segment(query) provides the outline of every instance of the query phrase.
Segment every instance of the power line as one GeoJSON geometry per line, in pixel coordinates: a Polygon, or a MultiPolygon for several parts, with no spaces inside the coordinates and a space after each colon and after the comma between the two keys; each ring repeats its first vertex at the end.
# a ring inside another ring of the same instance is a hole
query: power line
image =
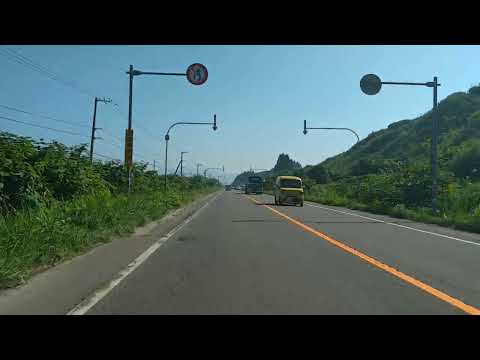
{"type": "Polygon", "coordinates": [[[73,126],[89,128],[89,127],[90,126],[77,123],[75,123],[59,119],[49,116],[38,114],[33,113],[25,110],[14,107],[1,104],[0,103],[0,107],[10,110],[18,112],[40,117],[69,125],[73,126]]]}
{"type": "MultiPolygon", "coordinates": [[[[123,150],[124,143],[123,140],[108,132],[109,131],[104,130],[105,133],[110,136],[117,141],[117,142],[122,148],[118,147],[122,150],[123,150]]],[[[140,157],[137,155],[139,155],[146,158],[148,156],[144,156],[146,155],[134,151],[133,154],[138,157],[140,157]]],[[[121,114],[124,115],[117,107],[113,107],[121,114]]],[[[118,103],[113,105],[117,105],[118,107],[118,103]]],[[[148,135],[148,132],[147,133],[148,135]]]]}
{"type": "MultiPolygon", "coordinates": [[[[0,119],[4,119],[10,121],[27,125],[40,128],[71,135],[74,135],[88,138],[88,136],[86,135],[71,132],[64,130],[47,127],[22,121],[2,116],[0,116],[0,119]]],[[[102,154],[96,153],[94,153],[95,155],[113,160],[120,161],[122,160],[118,159],[102,154]]],[[[21,142],[23,141],[19,140],[14,140],[14,142],[22,143],[21,142]]],[[[116,144],[108,143],[114,145],[116,144]]],[[[144,161],[146,160],[142,159],[140,159],[144,161]]]]}
{"type": "Polygon", "coordinates": [[[8,121],[19,123],[30,126],[49,130],[53,131],[70,135],[79,136],[83,137],[90,138],[89,136],[64,130],[48,127],[39,125],[10,118],[2,116],[0,116],[1,119],[4,119],[8,121]]]}
{"type": "MultiPolygon", "coordinates": [[[[81,125],[77,123],[73,123],[51,117],[49,116],[37,114],[24,110],[10,106],[0,104],[0,108],[1,107],[18,112],[41,117],[49,119],[70,125],[81,127],[90,128],[86,125],[81,125]]],[[[1,118],[23,124],[47,129],[72,135],[76,135],[86,137],[86,135],[75,133],[70,132],[65,130],[56,129],[38,125],[29,123],[14,119],[2,117],[1,118]]],[[[102,128],[102,130],[118,143],[118,145],[110,142],[107,143],[113,145],[123,151],[123,143],[121,139],[115,136],[108,131],[102,128]]],[[[147,157],[145,155],[137,153],[133,153],[138,157],[138,155],[143,157],[147,157]]]]}
{"type": "Polygon", "coordinates": [[[0,52],[1,56],[7,57],[12,60],[19,64],[24,66],[53,80],[59,82],[76,90],[91,97],[96,97],[92,94],[84,89],[83,89],[70,80],[66,80],[57,74],[49,70],[45,67],[40,65],[29,58],[10,48],[6,47],[0,52]]]}
{"type": "Polygon", "coordinates": [[[119,145],[123,146],[123,141],[118,137],[114,135],[108,131],[103,128],[101,130],[106,134],[116,141],[119,145]]]}
{"type": "MultiPolygon", "coordinates": [[[[77,123],[73,123],[51,117],[49,116],[37,114],[21,109],[10,106],[0,104],[0,108],[1,107],[18,112],[41,117],[64,123],[70,125],[76,125],[74,126],[89,128],[89,126],[85,125],[81,125],[77,123]]],[[[118,143],[118,145],[110,142],[107,143],[113,145],[123,151],[123,144],[122,140],[103,128],[101,130],[109,136],[118,143]]],[[[44,127],[42,126],[29,123],[18,120],[8,118],[4,118],[4,119],[24,124],[53,130],[53,128],[44,127]]],[[[54,131],[61,132],[73,135],[86,136],[86,135],[72,133],[65,130],[55,129],[54,131]]],[[[145,155],[135,152],[134,154],[138,156],[146,157],[145,155]]]]}
{"type": "MultiPolygon", "coordinates": [[[[133,154],[138,158],[143,161],[149,161],[144,158],[148,158],[149,157],[144,154],[140,153],[134,151],[133,154]]],[[[124,149],[122,145],[123,144],[119,145],[111,142],[107,142],[107,144],[112,145],[117,148],[121,150],[125,150],[124,149]]]]}
{"type": "Polygon", "coordinates": [[[54,73],[50,71],[46,68],[41,66],[42,65],[37,64],[30,59],[14,50],[14,49],[7,47],[6,46],[3,50],[8,52],[6,54],[15,58],[22,62],[26,63],[27,64],[32,67],[36,68],[36,69],[49,75],[49,76],[56,77],[54,73]]]}
{"type": "Polygon", "coordinates": [[[56,81],[58,81],[65,85],[73,88],[85,94],[94,97],[96,96],[94,95],[79,86],[73,81],[63,78],[57,74],[53,72],[44,66],[40,65],[29,58],[23,55],[11,48],[6,47],[5,49],[14,57],[27,64],[34,68],[39,70],[46,75],[56,81]]]}
{"type": "Polygon", "coordinates": [[[40,73],[52,79],[53,80],[57,81],[57,79],[53,77],[55,76],[33,65],[18,57],[13,55],[10,53],[5,51],[5,49],[0,49],[0,55],[1,55],[17,63],[18,64],[22,65],[38,73],[40,73]]]}
{"type": "MultiPolygon", "coordinates": [[[[121,115],[126,119],[128,118],[124,112],[120,110],[119,106],[116,102],[115,104],[114,102],[113,107],[114,105],[113,109],[114,109],[121,115]]],[[[155,140],[159,140],[152,135],[151,135],[149,130],[137,124],[136,123],[136,127],[137,127],[142,130],[145,131],[145,134],[155,139],[155,140]]]]}
{"type": "MultiPolygon", "coordinates": [[[[151,135],[151,131],[147,129],[138,123],[137,122],[135,126],[139,128],[143,132],[150,137],[155,140],[158,141],[158,137],[156,137],[153,135],[151,135]]],[[[126,119],[128,118],[126,114],[122,111],[120,110],[120,106],[116,103],[113,104],[115,110],[120,114],[126,119]]]]}
{"type": "Polygon", "coordinates": [[[112,157],[102,154],[101,154],[94,152],[94,155],[105,158],[113,160],[120,161],[120,159],[116,159],[112,157]]]}

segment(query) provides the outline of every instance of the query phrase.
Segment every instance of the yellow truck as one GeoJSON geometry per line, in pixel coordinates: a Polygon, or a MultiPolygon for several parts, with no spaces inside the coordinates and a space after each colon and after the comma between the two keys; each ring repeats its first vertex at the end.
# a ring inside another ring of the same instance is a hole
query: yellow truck
{"type": "Polygon", "coordinates": [[[293,176],[277,176],[274,186],[274,190],[275,204],[277,205],[290,204],[303,206],[304,200],[304,187],[301,178],[293,176]]]}

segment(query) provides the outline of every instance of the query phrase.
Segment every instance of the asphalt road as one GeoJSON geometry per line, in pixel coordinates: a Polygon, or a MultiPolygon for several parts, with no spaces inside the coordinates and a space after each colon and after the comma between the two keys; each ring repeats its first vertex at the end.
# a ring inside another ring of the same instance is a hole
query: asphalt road
{"type": "Polygon", "coordinates": [[[305,203],[305,207],[275,206],[270,195],[246,196],[235,191],[222,193],[159,247],[143,258],[130,273],[90,300],[87,314],[474,314],[480,307],[480,237],[476,235],[354,211],[305,203]]]}

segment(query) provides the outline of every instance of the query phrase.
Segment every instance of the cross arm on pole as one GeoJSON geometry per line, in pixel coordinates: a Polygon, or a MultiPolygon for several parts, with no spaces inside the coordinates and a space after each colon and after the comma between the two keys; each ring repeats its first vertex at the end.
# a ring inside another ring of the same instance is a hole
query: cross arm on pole
{"type": "Polygon", "coordinates": [[[108,98],[104,98],[100,99],[101,98],[96,98],[94,99],[98,102],[108,103],[112,102],[112,100],[108,98]]]}
{"type": "MultiPolygon", "coordinates": [[[[382,81],[381,84],[396,85],[411,85],[422,86],[433,87],[435,86],[434,82],[426,82],[422,83],[414,82],[386,82],[382,81]]],[[[441,86],[441,84],[437,83],[437,86],[441,86]]]]}
{"type": "Polygon", "coordinates": [[[305,135],[308,132],[306,131],[311,129],[326,130],[344,130],[352,132],[356,137],[358,143],[360,140],[358,133],[356,132],[352,129],[344,127],[307,127],[306,124],[306,120],[304,120],[304,129],[303,131],[305,135]]]}
{"type": "Polygon", "coordinates": [[[173,124],[169,127],[169,128],[166,135],[169,135],[170,130],[174,127],[178,125],[212,125],[215,123],[211,122],[178,122],[173,124]]]}
{"type": "Polygon", "coordinates": [[[213,130],[217,130],[216,115],[214,115],[214,121],[212,122],[177,122],[171,125],[168,129],[166,135],[165,134],[166,139],[169,138],[169,133],[172,128],[178,125],[213,125],[213,130]]]}
{"type": "Polygon", "coordinates": [[[173,76],[185,76],[188,74],[184,73],[177,73],[157,72],[149,72],[137,70],[131,69],[133,70],[126,71],[126,74],[134,76],[145,75],[154,75],[173,76]]]}

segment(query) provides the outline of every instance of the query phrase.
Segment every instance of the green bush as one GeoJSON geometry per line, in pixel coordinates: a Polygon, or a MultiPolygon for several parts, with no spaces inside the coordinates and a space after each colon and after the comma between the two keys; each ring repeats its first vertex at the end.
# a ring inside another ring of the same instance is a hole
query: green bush
{"type": "Polygon", "coordinates": [[[470,142],[464,145],[462,148],[453,159],[452,164],[452,169],[455,175],[460,178],[465,178],[469,177],[473,179],[480,179],[480,141],[473,141],[475,142],[470,142]]]}
{"type": "Polygon", "coordinates": [[[47,143],[7,133],[0,133],[0,218],[0,287],[18,284],[36,269],[51,265],[81,252],[99,243],[107,241],[114,235],[124,234],[133,231],[135,227],[162,216],[170,209],[176,208],[200,195],[205,194],[219,188],[219,181],[202,177],[189,178],[168,175],[168,192],[164,191],[164,177],[152,171],[147,171],[145,164],[134,163],[132,193],[128,196],[128,172],[121,163],[96,161],[91,165],[84,145],[69,147],[57,142],[47,143]]]}
{"type": "Polygon", "coordinates": [[[472,95],[480,95],[480,85],[478,86],[474,86],[469,89],[468,93],[472,95]]]}
{"type": "Polygon", "coordinates": [[[143,193],[113,195],[108,191],[85,195],[69,201],[62,202],[58,201],[53,203],[50,207],[41,207],[37,209],[27,209],[18,211],[15,215],[0,217],[0,287],[17,285],[33,273],[37,269],[53,265],[82,252],[98,244],[108,241],[112,236],[130,233],[138,226],[144,225],[147,221],[158,219],[171,209],[177,208],[186,202],[191,201],[197,197],[219,188],[217,187],[205,187],[196,190],[182,193],[178,190],[169,190],[166,194],[162,191],[143,193]]]}
{"type": "MultiPolygon", "coordinates": [[[[97,161],[90,163],[85,145],[69,147],[57,142],[47,143],[3,132],[0,135],[0,156],[2,160],[0,164],[0,213],[5,214],[14,212],[23,209],[32,209],[50,205],[55,201],[65,201],[74,199],[84,195],[110,192],[117,195],[126,193],[128,189],[128,172],[124,165],[116,161],[105,162],[97,161]]],[[[132,188],[135,193],[142,193],[162,190],[164,186],[164,177],[153,171],[147,171],[147,164],[135,163],[132,170],[133,183],[132,188]]],[[[218,181],[201,177],[196,177],[189,179],[168,175],[169,188],[185,191],[200,189],[206,186],[219,186],[218,181]]]]}
{"type": "Polygon", "coordinates": [[[306,176],[311,179],[318,183],[323,184],[328,183],[330,180],[330,176],[327,169],[323,166],[319,165],[309,168],[306,172],[306,176]]]}

